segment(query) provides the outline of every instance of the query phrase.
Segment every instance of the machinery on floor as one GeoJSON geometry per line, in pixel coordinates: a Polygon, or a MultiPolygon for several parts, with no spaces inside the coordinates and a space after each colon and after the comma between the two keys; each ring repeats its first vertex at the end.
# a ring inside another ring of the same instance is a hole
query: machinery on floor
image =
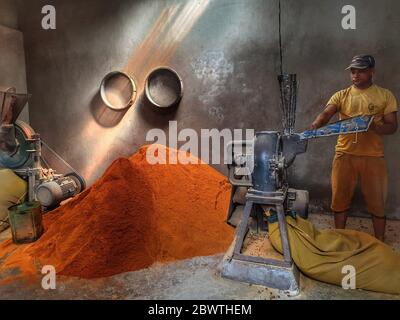
{"type": "Polygon", "coordinates": [[[28,181],[28,201],[38,200],[44,208],[50,209],[55,207],[65,200],[81,192],[85,187],[85,180],[67,163],[49,147],[31,127],[26,123],[17,119],[27,102],[30,96],[27,94],[20,94],[16,93],[15,88],[9,87],[0,89],[0,167],[11,169],[18,175],[28,181]],[[59,161],[69,171],[65,174],[56,173],[56,171],[49,167],[48,163],[42,155],[42,147],[47,149],[57,161],[59,161]]]}
{"type": "Polygon", "coordinates": [[[367,131],[373,119],[372,115],[361,116],[336,122],[315,130],[308,130],[301,133],[294,133],[296,101],[296,75],[289,74],[279,76],[283,114],[283,132],[271,131],[257,132],[253,140],[233,141],[228,145],[228,152],[231,156],[232,164],[228,166],[230,182],[233,186],[233,192],[239,187],[248,188],[245,198],[245,205],[243,210],[234,207],[232,201],[228,215],[228,223],[237,226],[235,238],[220,266],[222,277],[284,290],[293,295],[299,293],[299,272],[292,260],[286,227],[285,215],[298,215],[304,218],[308,217],[308,204],[309,200],[308,191],[289,188],[287,170],[293,163],[297,155],[306,152],[309,139],[333,135],[363,132],[367,131]],[[244,241],[250,224],[259,232],[266,231],[268,222],[278,221],[284,255],[282,260],[251,256],[243,254],[242,250],[244,241]]]}

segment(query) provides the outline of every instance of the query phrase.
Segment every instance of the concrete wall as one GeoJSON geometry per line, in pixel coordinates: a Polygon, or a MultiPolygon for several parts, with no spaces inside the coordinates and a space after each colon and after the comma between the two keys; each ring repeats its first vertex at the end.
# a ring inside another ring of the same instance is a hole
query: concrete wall
{"type": "MultiPolygon", "coordinates": [[[[201,128],[253,128],[257,130],[280,130],[279,90],[276,77],[279,72],[278,19],[278,0],[226,0],[192,1],[153,0],[149,1],[64,0],[36,1],[20,1],[20,26],[24,32],[27,64],[28,89],[33,94],[30,113],[32,125],[56,151],[85,176],[92,183],[116,157],[130,155],[145,143],[146,132],[152,128],[168,128],[168,120],[178,120],[178,129],[192,128],[199,132],[201,128]],[[178,71],[184,81],[185,93],[179,108],[167,114],[158,112],[147,105],[142,96],[143,83],[149,71],[160,65],[167,65],[178,71]],[[103,76],[113,70],[123,70],[137,77],[139,96],[134,106],[124,114],[109,113],[100,102],[98,90],[103,76]],[[43,30],[41,26],[41,7],[46,4],[53,4],[57,10],[57,30],[43,30]]],[[[349,85],[349,76],[343,69],[354,54],[361,52],[373,53],[377,60],[377,82],[399,95],[399,76],[392,71],[397,62],[399,21],[395,13],[400,7],[396,0],[374,1],[282,0],[282,31],[284,72],[297,73],[300,81],[296,130],[304,130],[334,92],[349,85]],[[341,7],[346,4],[353,4],[357,10],[357,30],[344,31],[341,27],[341,7]]],[[[297,187],[309,189],[314,203],[327,207],[330,196],[330,174],[335,138],[310,142],[308,154],[299,156],[293,169],[292,183],[297,187]]],[[[390,174],[389,215],[400,217],[400,197],[395,193],[400,179],[396,164],[398,153],[394,147],[400,138],[396,136],[386,138],[387,152],[390,174]]],[[[220,172],[227,173],[224,165],[214,165],[220,172]]]]}
{"type": "MultiPolygon", "coordinates": [[[[0,86],[12,86],[16,88],[17,92],[26,93],[27,91],[26,82],[25,59],[23,36],[22,32],[18,30],[18,20],[17,7],[15,1],[9,0],[0,0],[0,86]]],[[[19,118],[24,121],[29,122],[28,108],[26,105],[19,118]]]]}
{"type": "Polygon", "coordinates": [[[14,29],[18,29],[18,9],[17,4],[15,0],[0,0],[0,25],[8,27],[14,29]]]}

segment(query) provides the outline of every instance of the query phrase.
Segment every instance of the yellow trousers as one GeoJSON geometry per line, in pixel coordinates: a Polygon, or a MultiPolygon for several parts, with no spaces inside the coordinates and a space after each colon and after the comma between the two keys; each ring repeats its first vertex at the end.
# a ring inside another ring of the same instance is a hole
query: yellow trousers
{"type": "Polygon", "coordinates": [[[332,183],[332,198],[331,209],[335,212],[341,212],[346,211],[350,208],[356,185],[360,181],[361,190],[366,203],[368,212],[373,215],[379,217],[384,217],[385,213],[385,204],[387,196],[387,191],[388,179],[385,159],[383,157],[363,156],[359,156],[343,153],[336,153],[333,161],[331,181],[332,183]]]}

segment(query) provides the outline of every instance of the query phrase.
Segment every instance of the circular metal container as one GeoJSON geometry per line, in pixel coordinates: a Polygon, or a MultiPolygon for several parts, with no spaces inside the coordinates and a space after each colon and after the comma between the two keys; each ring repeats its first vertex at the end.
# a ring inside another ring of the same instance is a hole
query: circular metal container
{"type": "Polygon", "coordinates": [[[135,82],[132,77],[122,72],[118,71],[113,71],[106,75],[102,81],[101,86],[100,94],[103,101],[109,108],[119,111],[128,108],[135,102],[137,94],[137,87],[135,82]]]}
{"type": "Polygon", "coordinates": [[[150,73],[147,77],[145,87],[145,93],[147,98],[151,103],[157,107],[164,108],[171,107],[177,105],[180,101],[183,95],[183,84],[182,80],[176,71],[168,67],[159,67],[150,72],[150,73]]]}

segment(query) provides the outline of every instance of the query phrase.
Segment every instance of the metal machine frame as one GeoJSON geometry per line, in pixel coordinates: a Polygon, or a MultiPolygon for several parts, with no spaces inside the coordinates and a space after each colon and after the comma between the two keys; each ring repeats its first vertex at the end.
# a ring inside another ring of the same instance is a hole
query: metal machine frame
{"type": "Polygon", "coordinates": [[[286,225],[285,216],[284,204],[287,199],[288,190],[286,188],[281,191],[275,192],[262,192],[252,189],[249,190],[246,196],[246,203],[242,219],[237,228],[234,244],[225,256],[221,268],[221,273],[224,277],[254,284],[262,285],[268,287],[276,288],[287,291],[291,295],[295,295],[299,293],[299,272],[292,260],[286,225]],[[275,207],[277,212],[284,259],[282,260],[258,257],[246,255],[241,252],[245,237],[249,229],[248,224],[255,205],[267,205],[275,207]]]}

